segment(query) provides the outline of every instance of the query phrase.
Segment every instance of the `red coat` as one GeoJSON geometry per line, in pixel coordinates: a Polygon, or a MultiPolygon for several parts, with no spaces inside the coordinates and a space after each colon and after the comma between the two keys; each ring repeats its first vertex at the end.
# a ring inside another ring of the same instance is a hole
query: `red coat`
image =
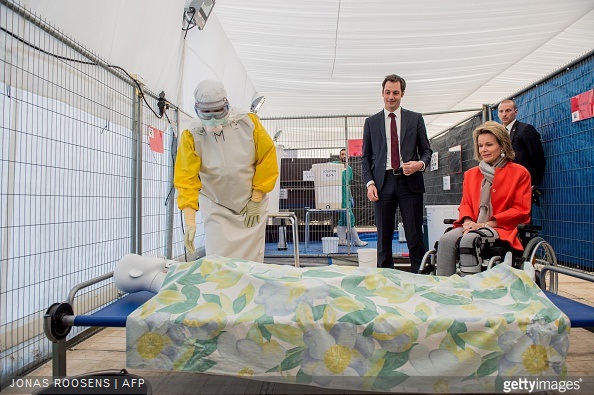
{"type": "MultiPolygon", "coordinates": [[[[514,249],[524,250],[517,236],[517,225],[530,221],[531,201],[531,180],[529,172],[522,166],[509,161],[504,168],[496,168],[491,193],[491,202],[493,209],[493,216],[488,220],[497,220],[497,229],[500,239],[508,241],[514,249]]],[[[478,219],[480,199],[481,183],[484,178],[478,166],[467,170],[464,176],[462,200],[459,209],[459,219],[454,223],[454,227],[461,226],[465,217],[470,217],[474,222],[478,219]]]]}

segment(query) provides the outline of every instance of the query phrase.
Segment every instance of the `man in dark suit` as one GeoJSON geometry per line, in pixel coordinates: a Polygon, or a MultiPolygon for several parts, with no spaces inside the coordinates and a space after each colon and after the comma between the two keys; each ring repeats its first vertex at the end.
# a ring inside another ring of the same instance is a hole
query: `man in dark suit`
{"type": "Polygon", "coordinates": [[[540,135],[533,125],[517,121],[516,118],[518,111],[514,100],[502,100],[498,107],[498,115],[501,121],[508,131],[512,142],[512,147],[515,153],[515,157],[514,162],[522,165],[528,170],[531,176],[533,186],[538,186],[542,180],[545,168],[545,157],[540,135]]]}
{"type": "Polygon", "coordinates": [[[423,118],[421,114],[401,108],[400,103],[406,88],[406,80],[396,75],[387,75],[382,84],[382,94],[384,102],[384,110],[366,119],[364,126],[362,164],[363,180],[367,186],[367,196],[374,204],[375,219],[378,231],[377,254],[377,267],[394,268],[392,256],[392,243],[394,230],[396,209],[400,207],[411,264],[411,272],[417,273],[423,256],[426,250],[422,237],[424,181],[422,173],[430,163],[432,152],[427,135],[423,118]]]}

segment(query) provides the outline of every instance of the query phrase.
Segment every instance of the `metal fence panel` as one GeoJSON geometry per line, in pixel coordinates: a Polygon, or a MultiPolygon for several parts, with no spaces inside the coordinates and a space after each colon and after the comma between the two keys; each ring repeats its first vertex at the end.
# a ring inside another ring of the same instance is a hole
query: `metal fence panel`
{"type": "MultiPolygon", "coordinates": [[[[360,153],[356,153],[352,148],[361,143],[364,123],[367,115],[344,115],[344,116],[277,118],[262,118],[262,123],[271,136],[276,136],[276,143],[284,147],[284,153],[281,162],[281,197],[279,206],[281,211],[293,211],[303,224],[306,208],[315,208],[315,187],[309,172],[315,163],[339,162],[339,153],[342,148],[347,148],[347,163],[353,170],[353,179],[349,186],[355,202],[353,213],[355,217],[355,225],[360,228],[374,228],[373,204],[366,198],[366,188],[362,180],[360,153]]],[[[318,239],[325,236],[332,236],[338,220],[338,213],[312,222],[320,225],[319,230],[313,229],[311,237],[318,239]]]]}
{"type": "MultiPolygon", "coordinates": [[[[120,258],[141,244],[143,255],[179,256],[183,250],[183,236],[179,216],[175,215],[175,195],[172,191],[172,165],[176,144],[178,111],[174,107],[170,111],[172,125],[149,108],[156,108],[156,96],[145,90],[144,98],[149,102],[140,104],[136,85],[129,76],[112,67],[14,2],[3,2],[0,6],[0,175],[0,358],[2,362],[2,383],[40,364],[49,357],[51,348],[43,333],[43,313],[52,303],[63,301],[74,285],[112,271],[120,258]],[[151,149],[149,131],[162,131],[163,153],[151,149]]],[[[74,306],[78,314],[90,312],[114,300],[118,294],[112,285],[100,284],[80,292],[74,306]]],[[[83,329],[73,328],[70,339],[83,329]]]]}
{"type": "MultiPolygon", "coordinates": [[[[553,246],[558,260],[568,267],[594,272],[594,154],[594,117],[573,123],[570,101],[572,97],[591,89],[594,85],[594,55],[590,54],[582,60],[521,93],[514,98],[519,109],[519,120],[533,124],[541,135],[546,159],[546,166],[542,184],[543,194],[540,207],[535,207],[533,213],[535,223],[542,224],[543,228],[542,236],[553,246]]],[[[496,108],[492,117],[497,120],[496,108]]]]}

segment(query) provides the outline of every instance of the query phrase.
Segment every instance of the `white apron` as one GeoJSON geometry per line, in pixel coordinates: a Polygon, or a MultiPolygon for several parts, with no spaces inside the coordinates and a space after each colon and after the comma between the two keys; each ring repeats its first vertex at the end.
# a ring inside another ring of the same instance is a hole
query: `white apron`
{"type": "Polygon", "coordinates": [[[232,121],[219,132],[214,132],[194,129],[192,133],[194,137],[196,152],[201,158],[200,178],[203,186],[199,196],[199,207],[203,214],[205,234],[205,248],[207,256],[213,254],[263,263],[267,216],[268,198],[266,194],[260,206],[260,222],[251,228],[245,228],[244,223],[245,216],[239,214],[251,198],[253,177],[255,172],[256,156],[253,136],[254,124],[246,113],[236,121],[232,121]]]}

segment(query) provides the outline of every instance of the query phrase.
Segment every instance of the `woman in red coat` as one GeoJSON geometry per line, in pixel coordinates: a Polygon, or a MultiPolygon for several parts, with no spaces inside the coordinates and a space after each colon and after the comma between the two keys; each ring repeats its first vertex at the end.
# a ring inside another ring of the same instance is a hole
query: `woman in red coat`
{"type": "Polygon", "coordinates": [[[452,230],[444,234],[439,241],[437,259],[437,275],[448,276],[455,273],[458,247],[457,243],[460,238],[460,265],[462,273],[475,273],[480,271],[476,254],[467,253],[474,250],[474,239],[480,236],[479,232],[491,237],[507,241],[513,249],[524,250],[517,236],[517,225],[529,222],[531,205],[531,181],[529,172],[523,166],[513,163],[514,155],[509,134],[505,127],[490,120],[474,130],[473,135],[475,159],[479,162],[479,166],[470,169],[465,173],[462,199],[459,208],[459,217],[452,230]]]}

